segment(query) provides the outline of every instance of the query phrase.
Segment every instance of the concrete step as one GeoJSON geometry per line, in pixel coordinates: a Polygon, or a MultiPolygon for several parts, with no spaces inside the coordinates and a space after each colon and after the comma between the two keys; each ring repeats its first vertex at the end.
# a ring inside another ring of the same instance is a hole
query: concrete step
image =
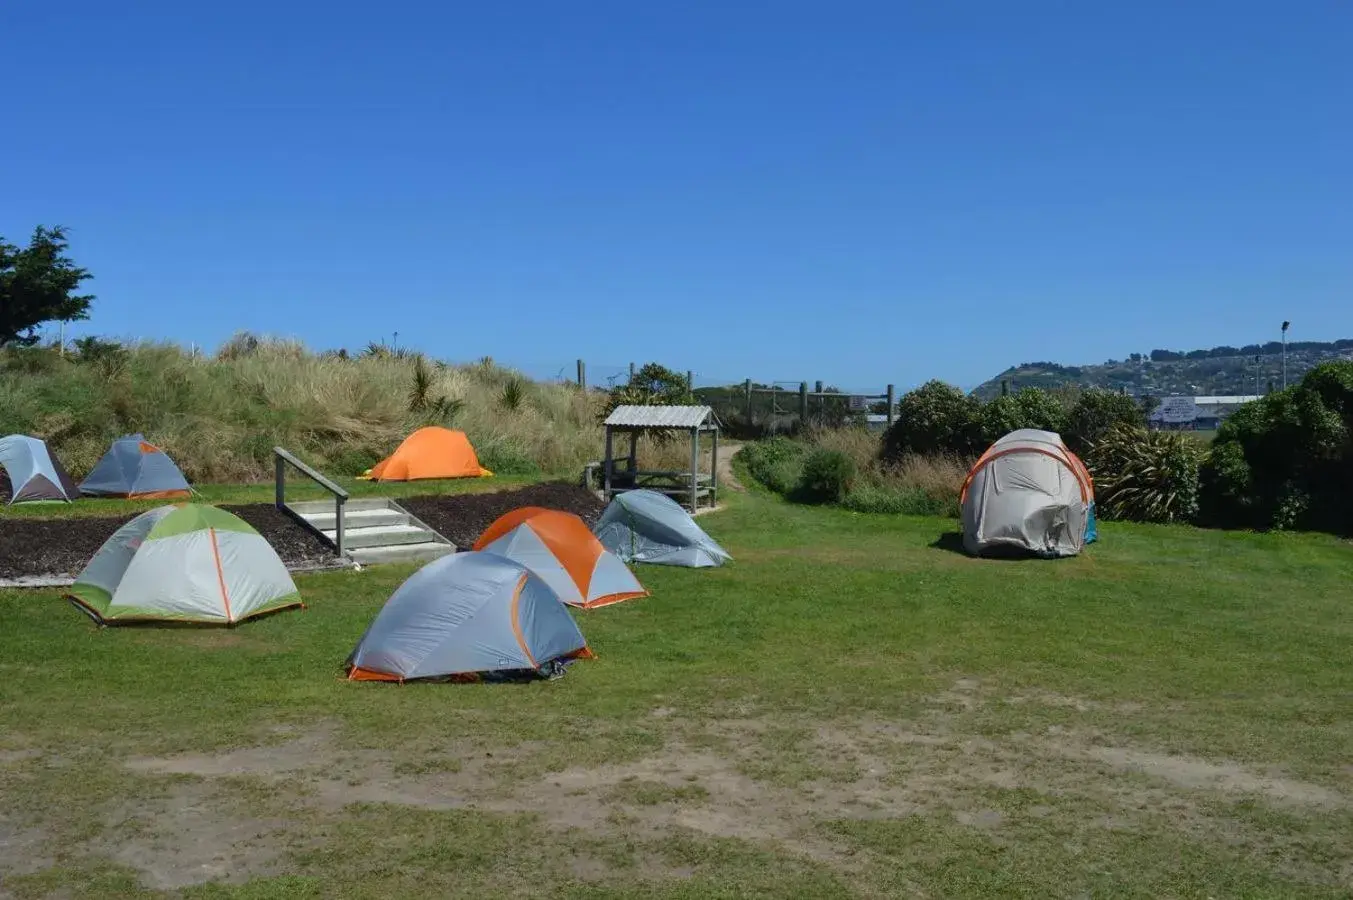
{"type": "MultiPolygon", "coordinates": [[[[307,518],[313,514],[334,513],[335,502],[332,498],[323,500],[289,500],[287,504],[294,512],[307,518]]],[[[351,514],[358,511],[377,510],[387,509],[391,505],[391,501],[385,498],[350,498],[345,503],[345,514],[351,514]]]]}
{"type": "Polygon", "coordinates": [[[351,550],[346,554],[354,561],[363,566],[386,563],[418,561],[429,561],[454,552],[455,548],[449,544],[429,541],[420,543],[366,547],[351,550]]]}
{"type": "MultiPolygon", "coordinates": [[[[410,519],[409,515],[401,511],[387,507],[368,509],[347,509],[344,516],[346,532],[356,528],[401,525],[408,525],[410,519]]],[[[336,528],[336,517],[331,505],[327,511],[308,513],[302,515],[312,526],[323,531],[330,532],[336,528]]]]}
{"type": "MultiPolygon", "coordinates": [[[[426,542],[434,536],[421,527],[406,524],[365,527],[345,527],[344,538],[344,548],[348,550],[371,547],[414,544],[426,542]]],[[[323,535],[331,541],[336,539],[336,532],[325,530],[323,535]]]]}

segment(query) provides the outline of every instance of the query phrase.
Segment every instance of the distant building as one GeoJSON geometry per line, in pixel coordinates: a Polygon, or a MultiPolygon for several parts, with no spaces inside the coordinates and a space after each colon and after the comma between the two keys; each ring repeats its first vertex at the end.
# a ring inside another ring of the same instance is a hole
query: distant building
{"type": "Polygon", "coordinates": [[[1234,395],[1230,396],[1187,396],[1162,398],[1161,403],[1149,418],[1150,425],[1155,428],[1177,430],[1214,430],[1240,406],[1261,399],[1261,395],[1234,395]]]}

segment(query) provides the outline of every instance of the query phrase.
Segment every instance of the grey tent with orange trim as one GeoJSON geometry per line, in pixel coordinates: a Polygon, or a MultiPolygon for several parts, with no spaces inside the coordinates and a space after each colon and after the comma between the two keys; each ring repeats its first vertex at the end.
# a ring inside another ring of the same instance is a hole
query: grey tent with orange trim
{"type": "Polygon", "coordinates": [[[146,441],[140,433],[117,439],[80,486],[80,493],[90,496],[123,497],[137,499],[169,499],[188,498],[192,489],[177,466],[162,450],[146,441]]]}
{"type": "Polygon", "coordinates": [[[975,555],[1031,554],[1044,557],[1064,557],[1078,554],[1086,541],[1092,514],[1093,486],[1087,469],[1056,433],[1023,428],[1005,435],[988,449],[969,472],[960,494],[964,549],[975,555]]]}
{"type": "Polygon", "coordinates": [[[580,631],[562,600],[545,582],[522,565],[494,552],[464,552],[441,557],[416,572],[395,591],[357,644],[347,663],[349,679],[390,681],[453,680],[491,676],[548,676],[557,672],[564,661],[592,656],[580,631]]]}

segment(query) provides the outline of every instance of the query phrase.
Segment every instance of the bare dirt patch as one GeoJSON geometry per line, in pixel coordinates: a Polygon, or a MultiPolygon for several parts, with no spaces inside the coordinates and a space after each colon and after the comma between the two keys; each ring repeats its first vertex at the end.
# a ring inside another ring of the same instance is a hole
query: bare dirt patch
{"type": "Polygon", "coordinates": [[[158,890],[174,890],[208,881],[242,882],[250,878],[279,873],[284,844],[280,839],[289,825],[285,818],[258,819],[240,810],[223,795],[227,789],[207,781],[175,784],[165,798],[131,800],[109,812],[106,822],[108,836],[89,844],[88,851],[141,872],[144,884],[158,890]]]}
{"type": "Polygon", "coordinates": [[[1189,756],[1176,756],[1118,747],[1100,747],[1078,748],[1054,745],[1071,756],[1102,762],[1121,770],[1139,772],[1185,788],[1219,791],[1225,793],[1261,794],[1284,803],[1336,807],[1349,805],[1349,798],[1315,784],[1251,771],[1233,763],[1208,761],[1189,756]]]}

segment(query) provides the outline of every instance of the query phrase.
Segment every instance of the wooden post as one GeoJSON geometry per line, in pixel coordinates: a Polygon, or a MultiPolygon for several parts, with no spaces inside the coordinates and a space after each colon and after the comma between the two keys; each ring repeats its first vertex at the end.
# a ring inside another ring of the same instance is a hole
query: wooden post
{"type": "MultiPolygon", "coordinates": [[[[629,444],[628,465],[630,477],[634,478],[637,471],[637,450],[638,432],[632,430],[629,434],[629,444]]],[[[638,487],[637,478],[632,486],[638,487]]]]}
{"type": "Polygon", "coordinates": [[[335,496],[335,546],[336,552],[339,557],[343,556],[345,548],[345,498],[340,496],[335,496]]]}
{"type": "Polygon", "coordinates": [[[633,386],[636,370],[635,363],[631,362],[629,365],[629,376],[628,385],[633,386]]]}
{"type": "Polygon", "coordinates": [[[747,427],[750,429],[753,422],[753,394],[752,379],[748,378],[745,382],[746,420],[747,427]]]}
{"type": "Polygon", "coordinates": [[[1009,387],[1008,380],[1002,379],[1001,384],[1001,396],[1009,396],[1009,387]]]}
{"type": "Polygon", "coordinates": [[[688,392],[693,392],[693,372],[689,369],[686,373],[686,380],[687,388],[688,392]]]}
{"type": "Polygon", "coordinates": [[[690,482],[691,498],[690,507],[692,514],[698,511],[699,456],[699,428],[691,428],[691,467],[690,482]]]}
{"type": "Polygon", "coordinates": [[[587,385],[586,380],[586,371],[585,362],[581,359],[577,359],[577,383],[579,388],[585,390],[587,385]]]}
{"type": "Polygon", "coordinates": [[[280,455],[275,455],[275,504],[278,509],[282,509],[285,505],[285,462],[280,455]]]}
{"type": "Polygon", "coordinates": [[[712,431],[711,462],[711,506],[717,506],[718,474],[719,430],[716,424],[712,431]]]}
{"type": "Polygon", "coordinates": [[[799,398],[800,428],[807,428],[808,420],[808,385],[806,381],[800,383],[799,398]]]}
{"type": "Polygon", "coordinates": [[[604,487],[604,494],[607,501],[611,500],[612,492],[613,460],[613,430],[611,426],[606,426],[605,431],[604,487]]]}
{"type": "Polygon", "coordinates": [[[889,383],[886,388],[887,419],[887,423],[890,427],[894,423],[895,413],[895,386],[889,383]]]}
{"type": "Polygon", "coordinates": [[[819,417],[821,417],[825,408],[825,397],[822,396],[823,386],[823,382],[819,380],[815,382],[815,393],[817,394],[819,417]]]}

